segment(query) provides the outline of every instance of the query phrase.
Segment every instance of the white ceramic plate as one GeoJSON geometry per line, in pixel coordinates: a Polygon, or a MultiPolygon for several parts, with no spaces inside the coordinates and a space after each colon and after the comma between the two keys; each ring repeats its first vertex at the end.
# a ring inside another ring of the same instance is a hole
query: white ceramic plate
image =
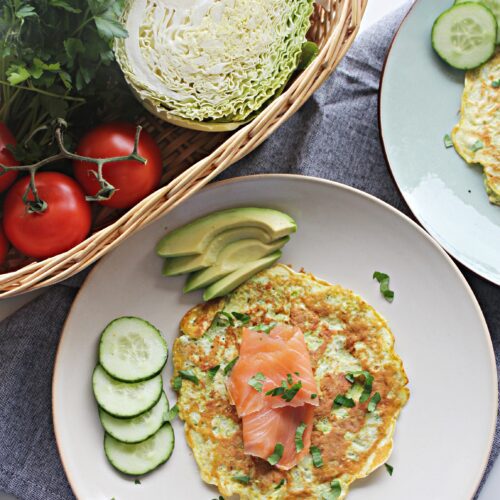
{"type": "MultiPolygon", "coordinates": [[[[152,248],[165,231],[211,211],[229,207],[250,205],[275,207],[289,213],[297,220],[298,230],[285,249],[282,261],[298,268],[303,267],[317,276],[355,290],[386,317],[396,337],[396,349],[403,359],[410,381],[411,397],[397,425],[394,450],[389,462],[395,467],[391,478],[383,468],[353,486],[349,498],[353,500],[470,499],[480,480],[491,448],[497,408],[496,371],[490,338],[480,309],[469,287],[451,260],[426,233],[402,214],[371,196],[339,184],[305,177],[272,175],[250,177],[211,185],[165,217],[131,238],[98,264],[79,293],[66,323],[59,348],[53,380],[53,415],[56,435],[62,462],[76,497],[95,500],[161,499],[208,500],[217,496],[217,491],[201,482],[195,462],[185,441],[181,421],[175,421],[176,445],[170,462],[144,478],[139,485],[119,474],[106,462],[102,447],[103,433],[99,423],[90,383],[100,331],[113,318],[123,315],[140,315],[160,327],[171,348],[178,331],[178,323],[187,309],[200,301],[200,294],[182,295],[183,278],[163,278],[160,274],[162,263],[152,248]],[[391,305],[383,299],[372,276],[374,270],[388,272],[396,299],[391,305]]],[[[164,379],[170,380],[171,364],[169,359],[164,379]]],[[[168,389],[169,401],[175,401],[175,395],[168,389]]]]}
{"type": "Polygon", "coordinates": [[[446,149],[443,143],[444,134],[449,134],[458,120],[465,72],[453,69],[440,60],[431,48],[430,37],[433,20],[444,10],[452,4],[453,0],[417,0],[397,34],[387,58],[382,80],[380,96],[380,127],[387,158],[395,180],[408,205],[418,220],[435,239],[456,259],[481,276],[500,286],[500,207],[490,204],[484,189],[481,168],[468,166],[452,148],[446,149]]]}

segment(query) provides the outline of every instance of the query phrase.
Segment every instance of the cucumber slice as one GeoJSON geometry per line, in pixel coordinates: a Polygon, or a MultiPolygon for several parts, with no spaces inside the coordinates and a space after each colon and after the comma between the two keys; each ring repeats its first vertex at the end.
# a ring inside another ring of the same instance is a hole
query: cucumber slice
{"type": "Polygon", "coordinates": [[[162,394],[159,401],[152,409],[136,417],[127,419],[123,418],[117,418],[109,414],[101,408],[99,408],[99,417],[102,425],[107,434],[119,441],[127,443],[137,443],[145,440],[157,432],[166,420],[168,416],[169,408],[168,400],[164,392],[162,394]]]}
{"type": "Polygon", "coordinates": [[[136,382],[148,379],[158,374],[164,366],[168,357],[168,347],[159,330],[145,320],[135,317],[120,317],[109,323],[101,335],[99,347],[99,361],[101,365],[113,378],[127,382],[136,382]]]}
{"type": "Polygon", "coordinates": [[[437,54],[452,67],[465,70],[476,68],[484,63],[494,54],[497,34],[497,22],[491,11],[479,3],[468,2],[455,5],[441,14],[434,23],[432,30],[432,45],[437,54]]]}
{"type": "Polygon", "coordinates": [[[496,19],[497,23],[497,38],[496,43],[499,44],[500,42],[500,0],[456,0],[454,4],[468,3],[466,2],[480,3],[491,10],[496,19]]]}
{"type": "Polygon", "coordinates": [[[120,442],[108,434],[105,435],[104,442],[104,448],[106,456],[111,465],[121,472],[126,474],[135,476],[142,475],[155,469],[160,465],[166,462],[171,455],[174,448],[175,441],[173,429],[170,423],[165,423],[155,434],[142,442],[133,444],[120,442]]]}
{"type": "Polygon", "coordinates": [[[98,364],[94,370],[92,382],[94,395],[98,405],[108,413],[119,418],[127,418],[137,416],[151,409],[158,401],[162,393],[162,380],[160,375],[146,381],[135,383],[127,383],[119,381],[113,378],[98,364]]]}

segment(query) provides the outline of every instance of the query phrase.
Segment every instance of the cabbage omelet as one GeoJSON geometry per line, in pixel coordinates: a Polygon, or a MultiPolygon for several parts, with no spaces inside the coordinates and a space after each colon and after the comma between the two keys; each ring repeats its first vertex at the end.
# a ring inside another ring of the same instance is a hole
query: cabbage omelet
{"type": "Polygon", "coordinates": [[[173,351],[175,385],[178,390],[179,415],[185,423],[186,436],[204,481],[216,486],[225,498],[237,493],[243,499],[325,498],[330,499],[345,498],[350,484],[356,479],[364,477],[386,461],[391,452],[396,419],[409,397],[408,382],[401,360],[394,351],[394,339],[385,320],[356,294],[337,285],[331,285],[308,274],[295,272],[286,266],[279,264],[258,274],[224,298],[194,307],[181,320],[181,335],[176,339],[173,351]],[[229,399],[226,383],[239,352],[243,326],[249,329],[267,331],[275,324],[286,324],[299,327],[304,335],[318,389],[319,405],[314,407],[311,447],[315,457],[308,453],[291,470],[280,470],[264,460],[244,453],[241,421],[229,399]],[[348,375],[361,371],[369,372],[373,378],[370,401],[359,402],[364,386],[348,375]],[[339,394],[352,401],[351,406],[335,403],[339,394]],[[374,401],[376,392],[380,397],[374,401]]]}
{"type": "Polygon", "coordinates": [[[491,203],[500,205],[500,49],[498,49],[494,57],[481,67],[466,73],[464,91],[462,96],[461,117],[459,122],[452,131],[452,138],[455,149],[468,164],[479,164],[483,165],[485,188],[491,203]]]}

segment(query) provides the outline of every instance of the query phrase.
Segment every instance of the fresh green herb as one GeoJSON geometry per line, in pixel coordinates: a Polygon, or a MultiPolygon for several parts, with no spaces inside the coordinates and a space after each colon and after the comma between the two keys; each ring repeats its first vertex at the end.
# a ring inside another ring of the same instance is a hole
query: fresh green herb
{"type": "Polygon", "coordinates": [[[290,402],[295,396],[302,387],[302,382],[298,381],[289,388],[285,390],[282,396],[281,396],[285,401],[290,402]]]}
{"type": "Polygon", "coordinates": [[[226,365],[223,371],[226,376],[229,374],[238,360],[239,358],[239,356],[238,356],[235,358],[226,365]]]}
{"type": "Polygon", "coordinates": [[[215,377],[220,368],[220,365],[217,365],[207,370],[207,373],[210,380],[213,380],[215,377]]]}
{"type": "Polygon", "coordinates": [[[285,483],[285,479],[281,479],[279,483],[274,487],[274,490],[279,490],[285,483]]]}
{"type": "Polygon", "coordinates": [[[291,376],[287,376],[287,380],[282,380],[281,386],[273,388],[265,393],[265,395],[276,396],[281,396],[281,398],[288,402],[292,401],[295,396],[302,387],[302,382],[300,381],[293,383],[293,379],[291,379],[291,376]],[[286,385],[288,381],[289,386],[286,385]]]}
{"type": "Polygon", "coordinates": [[[314,445],[310,447],[310,454],[311,454],[314,467],[319,468],[323,466],[323,461],[320,449],[316,446],[314,446],[314,445]]]}
{"type": "Polygon", "coordinates": [[[362,393],[359,400],[360,403],[363,403],[367,401],[372,391],[372,387],[374,378],[369,372],[362,370],[354,372],[349,372],[344,376],[350,383],[354,384],[357,378],[362,377],[364,380],[362,393]]]}
{"type": "Polygon", "coordinates": [[[500,79],[498,79],[492,82],[492,87],[495,88],[499,88],[500,86],[500,79]]]}
{"type": "Polygon", "coordinates": [[[375,279],[379,282],[380,286],[380,291],[384,297],[388,302],[392,302],[394,298],[394,291],[390,290],[389,286],[390,282],[390,277],[386,274],[377,271],[373,273],[373,279],[375,279]]]}
{"type": "Polygon", "coordinates": [[[453,147],[453,142],[449,134],[446,134],[443,139],[444,144],[446,148],[450,148],[453,147]]]}
{"type": "Polygon", "coordinates": [[[264,333],[268,334],[274,328],[275,324],[276,323],[270,323],[269,325],[263,324],[258,325],[251,328],[255,331],[261,331],[264,333]]]}
{"type": "Polygon", "coordinates": [[[199,380],[192,370],[179,370],[178,373],[179,375],[182,379],[190,381],[196,385],[200,384],[199,383],[199,380]]]}
{"type": "Polygon", "coordinates": [[[270,465],[274,466],[275,465],[279,462],[282,457],[284,451],[284,447],[281,443],[277,443],[275,446],[273,453],[268,457],[267,461],[268,461],[270,465]]]}
{"type": "Polygon", "coordinates": [[[372,413],[376,408],[381,399],[381,396],[377,391],[372,397],[369,402],[367,408],[368,412],[372,413]]]}
{"type": "Polygon", "coordinates": [[[314,394],[311,394],[311,399],[316,399],[317,398],[317,394],[316,393],[312,393],[314,394]]]}
{"type": "Polygon", "coordinates": [[[135,479],[134,482],[134,484],[139,485],[141,484],[141,481],[137,479],[135,479]]]}
{"type": "Polygon", "coordinates": [[[386,463],[384,464],[387,471],[390,476],[394,475],[393,474],[393,470],[394,470],[393,466],[389,465],[391,464],[386,463]]]}
{"type": "Polygon", "coordinates": [[[295,443],[296,451],[298,452],[302,450],[304,448],[303,437],[304,432],[307,426],[303,421],[297,428],[295,434],[295,443]]]}
{"type": "Polygon", "coordinates": [[[230,326],[234,326],[234,321],[233,317],[230,313],[223,311],[222,311],[217,314],[217,325],[220,326],[225,326],[229,325],[230,326]]]}
{"type": "Polygon", "coordinates": [[[182,385],[182,379],[180,376],[176,376],[173,380],[172,385],[173,390],[177,392],[181,389],[182,385]]]}
{"type": "Polygon", "coordinates": [[[275,396],[279,396],[283,395],[286,389],[285,388],[285,387],[280,386],[275,388],[274,388],[266,392],[265,395],[275,396]]]}
{"type": "Polygon", "coordinates": [[[175,404],[169,411],[166,418],[167,421],[172,422],[177,416],[179,412],[179,409],[177,404],[175,404]]]}
{"type": "Polygon", "coordinates": [[[287,381],[289,385],[292,385],[293,383],[293,379],[291,374],[287,374],[287,381]]]}
{"type": "Polygon", "coordinates": [[[232,314],[236,320],[240,321],[243,324],[247,324],[250,320],[250,316],[246,314],[237,312],[232,312],[232,314]]]}
{"type": "Polygon", "coordinates": [[[250,481],[250,477],[246,475],[235,475],[237,476],[233,476],[233,480],[234,480],[243,484],[248,484],[250,481]]]}
{"type": "Polygon", "coordinates": [[[252,387],[258,392],[261,393],[263,388],[263,383],[266,379],[265,375],[261,372],[257,372],[255,375],[248,380],[248,384],[252,387]]]}
{"type": "Polygon", "coordinates": [[[340,497],[342,490],[340,482],[338,479],[336,479],[330,482],[330,489],[327,493],[323,495],[323,500],[336,500],[340,497]]]}
{"type": "Polygon", "coordinates": [[[297,371],[295,371],[294,374],[298,376],[300,376],[300,373],[297,371]]]}
{"type": "Polygon", "coordinates": [[[355,406],[355,403],[353,399],[340,394],[338,395],[337,395],[333,402],[332,408],[335,409],[342,407],[351,408],[355,406]]]}
{"type": "Polygon", "coordinates": [[[484,148],[484,145],[482,141],[481,140],[477,140],[470,148],[472,152],[475,152],[484,148]]]}

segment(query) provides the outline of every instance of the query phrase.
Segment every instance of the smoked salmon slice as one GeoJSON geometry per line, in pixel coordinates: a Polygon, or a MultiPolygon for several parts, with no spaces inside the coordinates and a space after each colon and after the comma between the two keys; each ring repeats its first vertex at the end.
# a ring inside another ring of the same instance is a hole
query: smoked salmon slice
{"type": "Polygon", "coordinates": [[[309,404],[305,404],[301,407],[265,408],[260,411],[243,417],[242,421],[243,427],[243,437],[245,453],[267,460],[274,452],[276,444],[283,444],[283,454],[276,467],[284,470],[288,470],[295,466],[309,451],[311,440],[312,426],[314,411],[314,407],[309,404]],[[296,439],[297,430],[301,424],[306,424],[303,433],[299,432],[299,437],[303,447],[297,452],[296,439]]]}
{"type": "Polygon", "coordinates": [[[230,398],[236,408],[238,415],[242,417],[266,408],[300,407],[306,404],[318,406],[319,402],[317,386],[314,377],[309,353],[302,333],[299,328],[288,326],[277,326],[268,334],[247,329],[243,329],[239,358],[232,371],[227,386],[230,398]]]}

